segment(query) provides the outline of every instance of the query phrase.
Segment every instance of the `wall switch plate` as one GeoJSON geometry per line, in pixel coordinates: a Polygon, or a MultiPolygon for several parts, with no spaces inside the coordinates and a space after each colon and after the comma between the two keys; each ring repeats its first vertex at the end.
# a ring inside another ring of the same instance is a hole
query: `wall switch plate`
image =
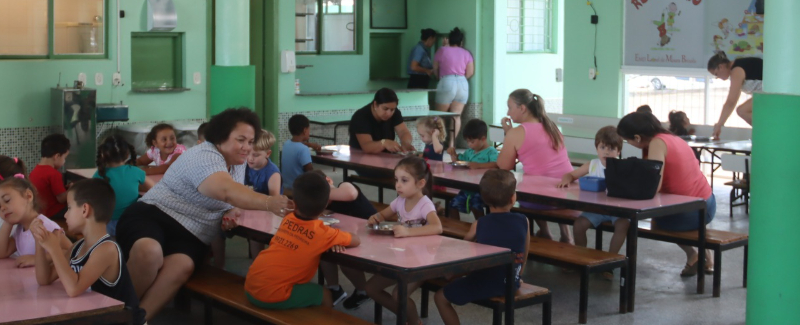
{"type": "Polygon", "coordinates": [[[193,75],[193,81],[195,85],[200,85],[202,80],[200,72],[195,72],[193,75]]]}
{"type": "Polygon", "coordinates": [[[558,123],[571,124],[575,121],[574,120],[573,118],[565,117],[558,117],[557,120],[558,123]]]}
{"type": "Polygon", "coordinates": [[[85,86],[87,78],[85,73],[81,72],[78,76],[78,81],[81,81],[85,86]]]}
{"type": "Polygon", "coordinates": [[[121,78],[121,74],[119,72],[115,72],[112,76],[112,85],[115,86],[120,86],[122,82],[121,78]]]}
{"type": "Polygon", "coordinates": [[[562,82],[563,80],[563,70],[562,68],[558,68],[555,70],[556,74],[556,82],[562,82]]]}
{"type": "Polygon", "coordinates": [[[98,86],[102,86],[104,82],[103,74],[98,72],[98,73],[95,74],[95,85],[98,86]]]}
{"type": "Polygon", "coordinates": [[[596,70],[594,68],[590,68],[589,71],[589,78],[590,80],[594,80],[596,77],[596,70]]]}

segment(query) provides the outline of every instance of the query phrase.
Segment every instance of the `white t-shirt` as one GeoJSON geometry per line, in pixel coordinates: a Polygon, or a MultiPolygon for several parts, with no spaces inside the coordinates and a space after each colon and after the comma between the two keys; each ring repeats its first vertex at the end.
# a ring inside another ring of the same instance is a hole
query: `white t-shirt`
{"type": "Polygon", "coordinates": [[[402,197],[398,197],[390,203],[390,207],[392,211],[398,214],[398,221],[402,224],[408,227],[419,227],[427,224],[427,215],[431,212],[436,212],[436,209],[433,203],[428,196],[423,196],[414,207],[410,211],[406,211],[405,207],[406,199],[402,197]]]}
{"type": "Polygon", "coordinates": [[[590,161],[589,170],[587,176],[605,178],[605,168],[599,158],[595,158],[597,159],[593,159],[590,161]]]}

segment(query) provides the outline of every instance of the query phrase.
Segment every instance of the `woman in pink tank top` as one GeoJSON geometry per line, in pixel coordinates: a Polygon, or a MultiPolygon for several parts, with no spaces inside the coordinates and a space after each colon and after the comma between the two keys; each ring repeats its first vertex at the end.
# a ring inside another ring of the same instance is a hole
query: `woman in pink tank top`
{"type": "MultiPolygon", "coordinates": [[[[643,150],[646,159],[662,161],[664,163],[661,181],[659,185],[659,192],[663,193],[697,197],[706,199],[705,224],[709,223],[714,217],[716,210],[716,204],[715,197],[705,176],[700,169],[695,153],[684,140],[665,130],[656,117],[647,113],[631,113],[621,119],[617,128],[618,134],[630,144],[643,150]]],[[[698,230],[698,212],[688,212],[653,219],[653,227],[661,230],[676,231],[683,231],[698,230]]],[[[697,273],[697,261],[698,255],[695,249],[690,246],[679,245],[687,255],[687,262],[681,276],[691,276],[697,273]]],[[[713,275],[713,256],[707,250],[705,272],[713,275]]]]}
{"type": "MultiPolygon", "coordinates": [[[[554,122],[549,119],[544,108],[544,100],[539,96],[526,89],[518,89],[511,93],[508,100],[508,117],[503,118],[502,124],[506,134],[503,147],[496,161],[500,169],[513,170],[518,159],[522,164],[524,173],[528,175],[545,176],[559,179],[566,173],[573,171],[561,134],[554,122]],[[521,125],[512,129],[511,121],[521,125]]],[[[535,235],[546,238],[552,238],[546,221],[536,220],[541,230],[535,235]]],[[[560,242],[574,243],[567,225],[560,225],[561,237],[560,242]]],[[[520,202],[520,206],[531,209],[551,209],[551,207],[528,202],[520,202]]]]}

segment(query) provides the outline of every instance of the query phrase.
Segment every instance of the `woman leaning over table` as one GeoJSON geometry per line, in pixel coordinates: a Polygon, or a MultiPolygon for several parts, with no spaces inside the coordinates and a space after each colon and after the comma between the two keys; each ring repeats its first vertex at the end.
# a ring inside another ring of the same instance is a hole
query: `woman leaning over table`
{"type": "Polygon", "coordinates": [[[238,209],[270,211],[281,216],[290,203],[285,196],[268,196],[252,191],[243,185],[246,159],[252,149],[253,142],[261,130],[258,116],[247,108],[227,109],[211,119],[205,132],[206,142],[193,147],[183,154],[164,175],[162,180],[122,214],[117,227],[117,239],[126,257],[134,287],[149,321],[170,300],[206,257],[209,244],[215,236],[219,236],[221,222],[224,229],[231,229],[236,222],[223,221],[223,217],[235,220],[242,212],[238,209]]]}
{"type": "MultiPolygon", "coordinates": [[[[707,180],[700,169],[694,152],[684,140],[674,135],[665,129],[654,115],[645,113],[630,113],[620,120],[617,130],[618,134],[630,144],[642,150],[644,159],[656,160],[664,162],[659,187],[659,193],[673,194],[703,198],[706,202],[705,224],[709,223],[715,217],[716,205],[715,197],[707,180]]],[[[669,231],[684,231],[697,230],[699,226],[697,212],[687,212],[668,216],[653,218],[653,228],[669,231]]],[[[687,262],[680,276],[693,276],[698,272],[697,267],[698,252],[690,246],[678,245],[686,253],[687,262]]],[[[713,258],[707,249],[705,269],[706,274],[713,274],[713,258]]]]}

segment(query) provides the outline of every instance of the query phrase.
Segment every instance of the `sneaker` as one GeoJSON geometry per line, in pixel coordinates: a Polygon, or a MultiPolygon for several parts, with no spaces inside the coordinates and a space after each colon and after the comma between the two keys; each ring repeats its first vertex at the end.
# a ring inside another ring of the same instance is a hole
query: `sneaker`
{"type": "Polygon", "coordinates": [[[359,293],[358,291],[354,291],[353,295],[345,300],[343,305],[345,309],[351,310],[356,309],[362,304],[370,299],[366,294],[359,293]]]}
{"type": "Polygon", "coordinates": [[[333,306],[337,306],[336,305],[347,297],[347,294],[341,286],[340,285],[338,290],[334,290],[330,289],[333,302],[333,306]]]}

